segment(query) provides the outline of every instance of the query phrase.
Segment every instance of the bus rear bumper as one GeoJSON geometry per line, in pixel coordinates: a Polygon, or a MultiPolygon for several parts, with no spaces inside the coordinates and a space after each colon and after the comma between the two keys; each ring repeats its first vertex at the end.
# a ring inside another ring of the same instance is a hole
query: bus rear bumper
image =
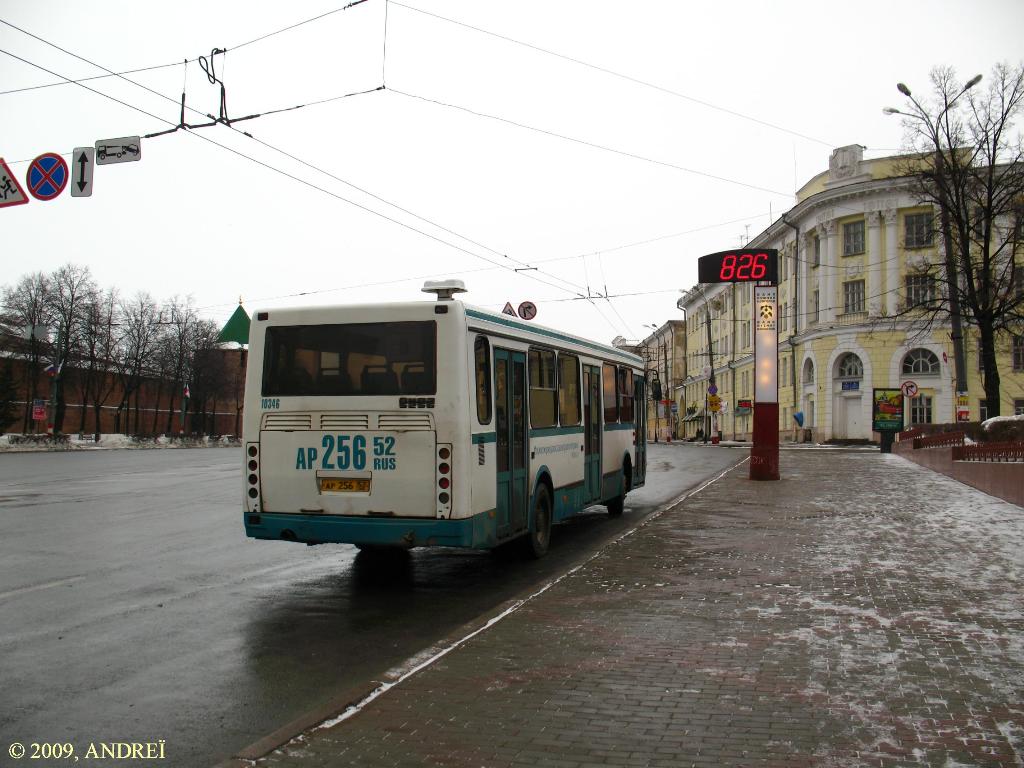
{"type": "Polygon", "coordinates": [[[474,548],[490,548],[497,544],[494,511],[489,511],[468,518],[452,520],[289,514],[273,513],[245,514],[244,523],[247,536],[255,539],[292,541],[306,544],[341,543],[410,547],[439,546],[474,548]]]}

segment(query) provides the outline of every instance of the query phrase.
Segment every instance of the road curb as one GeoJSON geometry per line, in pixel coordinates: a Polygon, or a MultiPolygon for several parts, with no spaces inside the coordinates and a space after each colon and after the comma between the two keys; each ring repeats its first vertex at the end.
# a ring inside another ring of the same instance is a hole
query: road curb
{"type": "Polygon", "coordinates": [[[301,716],[238,751],[229,759],[218,764],[213,768],[240,768],[240,766],[251,766],[254,761],[295,738],[295,737],[327,720],[337,713],[351,707],[368,696],[379,686],[375,683],[371,682],[357,686],[353,686],[320,707],[301,716]]]}

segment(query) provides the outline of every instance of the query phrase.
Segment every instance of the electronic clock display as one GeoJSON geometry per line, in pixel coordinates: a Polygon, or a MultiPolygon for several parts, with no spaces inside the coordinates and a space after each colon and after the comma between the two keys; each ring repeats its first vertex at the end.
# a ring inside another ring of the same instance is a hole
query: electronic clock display
{"type": "Polygon", "coordinates": [[[777,285],[778,263],[778,249],[737,249],[708,255],[698,258],[698,283],[767,282],[777,285]]]}

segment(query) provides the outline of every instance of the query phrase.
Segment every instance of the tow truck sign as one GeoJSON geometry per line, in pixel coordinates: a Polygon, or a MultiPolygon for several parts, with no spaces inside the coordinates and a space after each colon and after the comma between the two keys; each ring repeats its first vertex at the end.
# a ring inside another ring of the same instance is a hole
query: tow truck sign
{"type": "Polygon", "coordinates": [[[141,160],[141,140],[139,136],[131,136],[97,141],[95,145],[96,165],[114,164],[141,160]]]}

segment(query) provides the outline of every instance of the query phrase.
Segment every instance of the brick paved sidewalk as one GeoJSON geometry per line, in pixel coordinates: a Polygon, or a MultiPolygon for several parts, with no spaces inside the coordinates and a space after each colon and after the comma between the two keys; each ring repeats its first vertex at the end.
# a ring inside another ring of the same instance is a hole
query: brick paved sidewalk
{"type": "Polygon", "coordinates": [[[258,762],[260,766],[547,766],[562,768],[609,766],[755,766],[1024,766],[1024,511],[889,454],[802,451],[782,453],[782,481],[758,484],[746,480],[746,465],[635,531],[507,618],[368,704],[362,712],[332,728],[316,730],[258,762]]]}

